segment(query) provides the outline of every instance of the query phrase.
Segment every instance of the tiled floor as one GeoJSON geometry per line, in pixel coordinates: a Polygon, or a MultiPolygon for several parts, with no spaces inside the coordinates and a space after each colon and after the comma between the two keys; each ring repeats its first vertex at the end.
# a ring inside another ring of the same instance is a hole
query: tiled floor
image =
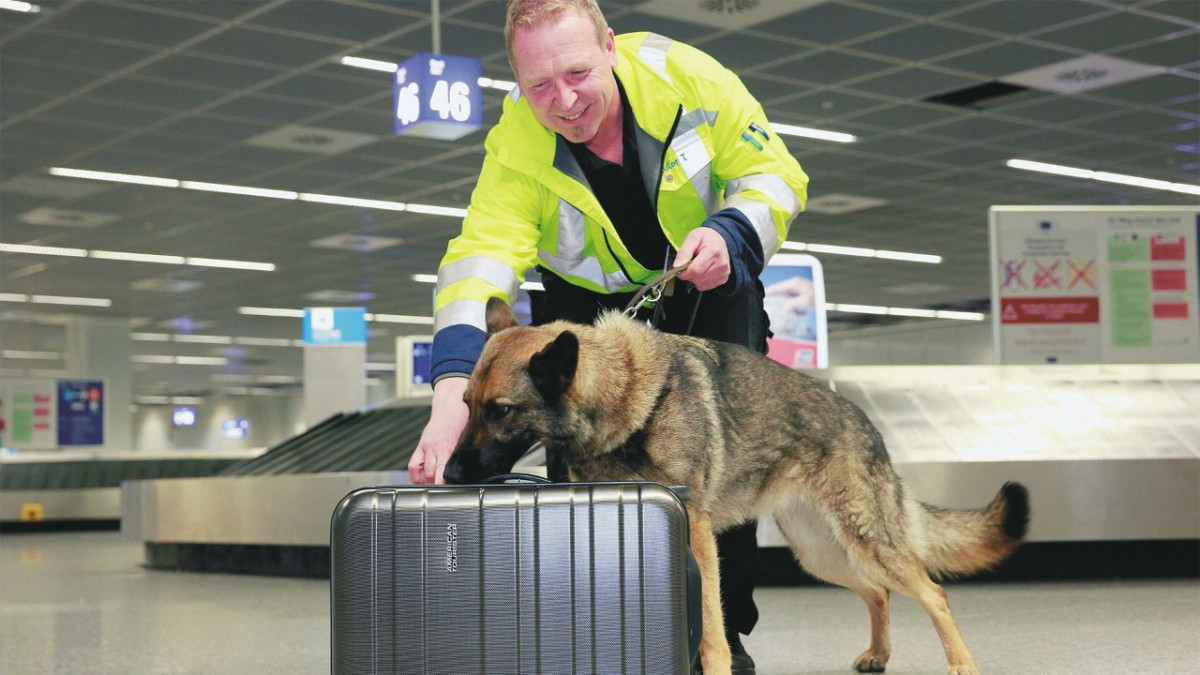
{"type": "MultiPolygon", "coordinates": [[[[225,675],[329,673],[328,583],[322,580],[162,572],[143,569],[141,543],[123,540],[117,532],[7,535],[0,537],[0,672],[9,675],[76,674],[202,674],[225,675]]],[[[956,583],[948,586],[950,603],[984,673],[1030,675],[1084,673],[1091,675],[1200,674],[1200,581],[1192,580],[985,584],[956,583]]],[[[827,587],[761,588],[757,594],[763,619],[745,644],[758,663],[760,675],[849,673],[851,660],[867,645],[867,615],[859,599],[847,590],[827,587]]],[[[944,656],[930,622],[911,600],[893,598],[893,656],[887,672],[897,675],[945,673],[944,656]]]]}

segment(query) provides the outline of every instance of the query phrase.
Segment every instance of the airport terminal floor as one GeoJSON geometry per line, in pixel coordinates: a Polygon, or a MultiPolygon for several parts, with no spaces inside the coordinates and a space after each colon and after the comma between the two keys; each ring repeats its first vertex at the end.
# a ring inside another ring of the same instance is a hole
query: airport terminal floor
{"type": "MultiPolygon", "coordinates": [[[[131,674],[256,675],[266,673],[329,673],[329,586],[325,580],[226,574],[185,573],[145,569],[142,544],[113,531],[4,534],[0,539],[0,672],[10,675],[131,674]]],[[[1081,673],[1093,675],[1200,674],[1200,579],[959,583],[947,584],[950,603],[983,673],[994,675],[1035,675],[1081,673]]],[[[763,587],[756,593],[763,618],[745,644],[757,662],[759,675],[850,673],[850,662],[867,646],[867,615],[861,601],[849,590],[824,586],[763,587]]],[[[886,672],[896,675],[945,673],[944,655],[927,616],[910,599],[893,597],[891,626],[893,655],[886,672]]]]}

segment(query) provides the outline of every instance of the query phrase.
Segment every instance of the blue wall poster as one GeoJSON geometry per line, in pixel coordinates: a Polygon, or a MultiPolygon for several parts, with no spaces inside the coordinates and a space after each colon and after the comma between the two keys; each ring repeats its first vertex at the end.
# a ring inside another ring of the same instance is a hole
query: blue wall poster
{"type": "Polygon", "coordinates": [[[349,345],[366,344],[367,340],[366,313],[365,308],[342,308],[318,307],[316,308],[305,308],[305,312],[302,332],[304,345],[349,345]]]}
{"type": "Polygon", "coordinates": [[[58,409],[57,413],[58,433],[58,446],[98,446],[104,444],[104,389],[103,382],[98,380],[58,380],[57,387],[58,409]]]}

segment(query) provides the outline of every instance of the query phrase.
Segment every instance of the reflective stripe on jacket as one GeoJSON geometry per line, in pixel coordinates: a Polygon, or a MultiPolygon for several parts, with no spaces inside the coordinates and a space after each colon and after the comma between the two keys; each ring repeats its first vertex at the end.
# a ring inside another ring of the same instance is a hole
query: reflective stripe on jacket
{"type": "MultiPolygon", "coordinates": [[[[450,241],[440,268],[436,294],[432,377],[436,379],[448,373],[470,373],[484,340],[486,299],[497,295],[512,303],[527,270],[539,264],[571,283],[601,293],[631,292],[662,271],[643,268],[624,246],[563,139],[541,125],[516,88],[504,101],[502,118],[486,137],[486,155],[460,235],[450,241]]],[[[686,235],[719,210],[736,209],[749,221],[766,260],[778,250],[794,217],[803,209],[808,178],[782,141],[770,129],[763,110],[735,75],[705,54],[685,44],[650,33],[618,35],[616,77],[621,80],[636,121],[636,144],[646,187],[668,241],[678,249],[686,235]]]]}

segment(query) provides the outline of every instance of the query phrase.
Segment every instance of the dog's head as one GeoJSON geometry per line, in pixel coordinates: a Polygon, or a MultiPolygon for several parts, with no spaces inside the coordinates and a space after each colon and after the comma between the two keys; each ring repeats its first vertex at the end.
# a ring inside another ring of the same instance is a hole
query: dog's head
{"type": "Polygon", "coordinates": [[[518,459],[538,441],[552,446],[554,438],[562,438],[567,396],[575,377],[579,353],[579,340],[571,330],[546,327],[518,327],[510,306],[494,297],[488,304],[488,339],[464,396],[469,410],[469,418],[458,444],[444,470],[445,480],[450,483],[470,483],[510,471],[518,459]]]}

